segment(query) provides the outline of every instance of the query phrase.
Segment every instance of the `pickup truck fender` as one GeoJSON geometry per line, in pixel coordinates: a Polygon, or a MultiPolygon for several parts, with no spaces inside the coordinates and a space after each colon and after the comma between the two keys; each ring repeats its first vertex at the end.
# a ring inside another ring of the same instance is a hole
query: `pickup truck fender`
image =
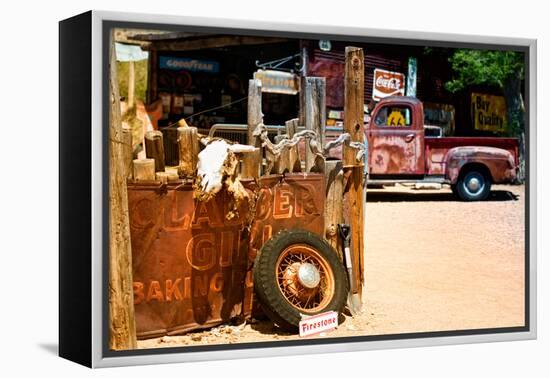
{"type": "Polygon", "coordinates": [[[456,183],[463,168],[471,167],[472,169],[476,166],[480,169],[484,169],[490,176],[491,182],[496,183],[514,182],[516,175],[516,166],[512,153],[506,150],[500,148],[484,146],[462,146],[451,148],[447,153],[445,159],[446,165],[446,177],[452,185],[456,183]]]}

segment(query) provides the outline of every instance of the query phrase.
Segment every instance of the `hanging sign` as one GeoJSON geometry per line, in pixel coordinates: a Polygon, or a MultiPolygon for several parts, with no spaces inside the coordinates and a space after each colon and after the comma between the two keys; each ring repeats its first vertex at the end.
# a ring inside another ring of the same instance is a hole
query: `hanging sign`
{"type": "Polygon", "coordinates": [[[219,73],[219,63],[214,61],[208,61],[189,58],[160,56],[159,59],[159,66],[161,69],[180,70],[184,70],[194,72],[219,73]]]}
{"type": "Polygon", "coordinates": [[[474,125],[475,130],[481,130],[501,132],[506,130],[506,105],[504,97],[477,93],[472,93],[471,98],[471,108],[474,125]]]}
{"type": "Polygon", "coordinates": [[[294,95],[299,92],[300,85],[299,78],[296,74],[285,72],[270,70],[259,70],[254,73],[254,79],[260,80],[262,84],[262,92],[271,93],[287,94],[294,95]]]}
{"type": "Polygon", "coordinates": [[[397,72],[388,71],[380,69],[374,69],[373,94],[373,99],[377,101],[385,97],[399,95],[403,96],[405,92],[405,75],[401,73],[397,72]]]}

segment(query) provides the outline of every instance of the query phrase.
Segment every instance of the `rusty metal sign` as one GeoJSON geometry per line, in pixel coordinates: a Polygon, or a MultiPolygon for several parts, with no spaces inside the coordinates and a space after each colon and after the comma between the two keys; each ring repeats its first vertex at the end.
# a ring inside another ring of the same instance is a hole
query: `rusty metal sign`
{"type": "Polygon", "coordinates": [[[293,73],[271,70],[259,70],[254,73],[254,79],[260,80],[262,84],[262,92],[294,95],[298,93],[300,89],[300,81],[298,76],[293,73]]]}
{"type": "Polygon", "coordinates": [[[279,230],[298,228],[323,235],[324,225],[324,174],[295,174],[266,176],[261,178],[258,185],[251,181],[243,183],[252,196],[257,198],[251,224],[246,224],[250,214],[248,204],[242,204],[236,218],[229,220],[225,216],[229,210],[230,198],[225,191],[220,192],[211,201],[201,202],[194,199],[191,183],[128,183],[129,214],[132,250],[134,300],[137,335],[140,339],[184,333],[195,329],[208,328],[228,321],[238,315],[250,316],[255,303],[253,296],[252,271],[255,256],[266,241],[279,230]]]}
{"type": "Polygon", "coordinates": [[[257,254],[261,248],[273,235],[282,230],[300,229],[310,231],[319,235],[324,235],[324,212],[325,204],[324,175],[312,173],[292,173],[284,175],[275,175],[265,176],[260,179],[254,219],[250,232],[248,259],[248,268],[245,292],[244,315],[249,316],[255,309],[253,296],[252,269],[257,254]]]}
{"type": "MultiPolygon", "coordinates": [[[[128,187],[130,224],[133,258],[134,298],[137,334],[139,338],[143,338],[183,333],[194,329],[210,327],[240,315],[247,258],[247,240],[243,238],[245,221],[242,216],[228,221],[224,215],[229,211],[227,194],[223,191],[211,201],[199,202],[193,198],[191,183],[167,186],[135,184],[128,187]]],[[[239,214],[246,214],[246,208],[241,208],[239,214]]]]}
{"type": "Polygon", "coordinates": [[[399,72],[395,72],[379,69],[374,69],[373,90],[373,99],[377,101],[385,97],[399,95],[403,96],[405,92],[405,75],[399,72]]]}

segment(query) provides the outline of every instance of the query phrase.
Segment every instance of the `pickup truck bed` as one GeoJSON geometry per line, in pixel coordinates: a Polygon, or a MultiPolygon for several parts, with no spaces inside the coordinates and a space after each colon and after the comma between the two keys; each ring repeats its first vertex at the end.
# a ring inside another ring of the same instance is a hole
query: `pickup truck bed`
{"type": "Polygon", "coordinates": [[[426,170],[426,175],[441,175],[445,174],[445,158],[449,150],[455,147],[464,147],[471,146],[473,150],[477,147],[491,147],[508,150],[515,158],[515,165],[518,165],[518,140],[514,138],[486,137],[437,137],[439,138],[425,137],[425,144],[426,170]]]}

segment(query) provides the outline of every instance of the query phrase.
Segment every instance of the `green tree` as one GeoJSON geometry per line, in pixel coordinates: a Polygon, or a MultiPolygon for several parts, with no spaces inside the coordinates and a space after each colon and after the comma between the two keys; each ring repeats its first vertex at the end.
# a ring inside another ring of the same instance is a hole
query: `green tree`
{"type": "Polygon", "coordinates": [[[523,98],[521,92],[521,87],[525,69],[523,53],[512,51],[498,51],[459,49],[454,51],[449,59],[455,76],[452,80],[445,84],[446,89],[453,93],[460,91],[469,86],[483,84],[492,85],[498,87],[503,91],[507,108],[508,134],[517,137],[520,142],[520,181],[524,179],[524,139],[525,135],[524,130],[525,119],[523,98]]]}

